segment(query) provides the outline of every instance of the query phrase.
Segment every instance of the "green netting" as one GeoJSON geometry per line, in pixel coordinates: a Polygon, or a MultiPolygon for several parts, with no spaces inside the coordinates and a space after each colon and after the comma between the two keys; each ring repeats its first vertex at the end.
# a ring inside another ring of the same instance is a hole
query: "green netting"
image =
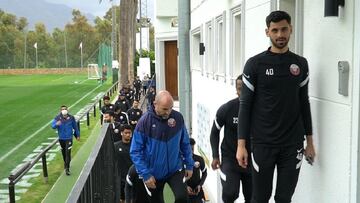
{"type": "Polygon", "coordinates": [[[98,65],[100,70],[102,74],[102,80],[106,80],[108,78],[112,76],[112,63],[111,50],[111,46],[109,46],[104,43],[103,42],[100,46],[98,57],[98,65]],[[106,67],[106,69],[103,68],[106,67]]]}

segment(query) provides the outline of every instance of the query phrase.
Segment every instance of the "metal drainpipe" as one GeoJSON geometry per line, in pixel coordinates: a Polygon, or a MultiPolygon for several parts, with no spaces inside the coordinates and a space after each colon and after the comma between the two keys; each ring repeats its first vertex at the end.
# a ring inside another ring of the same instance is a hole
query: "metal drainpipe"
{"type": "Polygon", "coordinates": [[[190,71],[190,42],[189,38],[190,26],[190,0],[178,0],[178,55],[179,59],[178,66],[179,95],[180,111],[183,115],[186,127],[190,130],[191,126],[190,125],[190,98],[191,78],[190,71]]]}

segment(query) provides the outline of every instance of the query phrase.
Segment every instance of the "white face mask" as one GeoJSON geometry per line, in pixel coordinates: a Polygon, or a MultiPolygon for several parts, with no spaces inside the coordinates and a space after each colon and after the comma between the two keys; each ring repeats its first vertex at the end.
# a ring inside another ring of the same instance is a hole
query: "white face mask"
{"type": "Polygon", "coordinates": [[[61,110],[61,114],[64,116],[66,116],[68,113],[68,111],[64,109],[65,110],[61,110]]]}

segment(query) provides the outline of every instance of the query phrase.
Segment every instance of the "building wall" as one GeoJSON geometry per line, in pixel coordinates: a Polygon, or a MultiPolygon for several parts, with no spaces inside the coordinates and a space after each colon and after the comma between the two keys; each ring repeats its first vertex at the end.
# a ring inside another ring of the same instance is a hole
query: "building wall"
{"type": "MultiPolygon", "coordinates": [[[[209,141],[210,130],[216,111],[220,105],[235,97],[234,79],[242,70],[242,66],[248,58],[266,49],[270,44],[265,35],[265,19],[271,10],[292,5],[303,6],[301,12],[293,10],[297,30],[293,34],[294,39],[291,43],[290,49],[304,56],[308,59],[310,71],[310,82],[309,91],[314,130],[314,138],[317,154],[318,154],[313,167],[303,162],[299,182],[292,202],[324,202],[328,203],[337,202],[357,202],[358,184],[358,174],[357,170],[358,160],[359,83],[359,62],[355,53],[359,54],[359,47],[353,45],[358,36],[354,35],[354,24],[358,21],[354,20],[354,9],[360,6],[353,0],[348,0],[345,7],[342,11],[343,17],[324,17],[324,1],[315,1],[307,0],[295,2],[291,0],[248,0],[244,1],[236,0],[221,1],[213,0],[193,0],[191,7],[191,28],[192,32],[190,38],[191,43],[192,97],[192,115],[193,135],[198,141],[200,150],[210,163],[212,159],[209,141]],[[338,61],[348,61],[350,65],[349,96],[338,95],[338,61]],[[219,16],[223,16],[223,22],[225,26],[224,42],[226,47],[222,49],[225,59],[223,65],[225,69],[223,74],[219,74],[217,38],[219,34],[217,30],[217,23],[219,16]],[[241,4],[245,6],[239,9],[241,13],[241,34],[242,42],[240,47],[241,51],[233,57],[234,47],[233,31],[234,32],[233,15],[236,11],[236,7],[241,4]],[[198,55],[199,42],[205,43],[205,55],[198,55]],[[240,62],[234,63],[235,58],[241,58],[240,62]],[[304,16],[302,25],[300,16],[304,16]]],[[[206,184],[211,199],[215,202],[221,202],[221,188],[218,171],[212,171],[209,164],[209,174],[206,184]]]]}
{"type": "Polygon", "coordinates": [[[155,16],[172,17],[177,16],[178,7],[177,0],[155,0],[155,12],[156,12],[155,16]]]}
{"type": "Polygon", "coordinates": [[[156,85],[157,89],[165,89],[165,72],[164,51],[165,47],[164,42],[167,41],[177,40],[178,31],[177,27],[173,27],[171,23],[172,23],[173,19],[177,17],[177,10],[178,0],[155,0],[155,19],[154,23],[155,31],[155,59],[156,85]]]}
{"type": "Polygon", "coordinates": [[[354,29],[354,1],[346,1],[346,6],[341,17],[323,17],[324,1],[312,1],[308,0],[304,2],[304,32],[304,51],[303,55],[308,59],[310,70],[310,79],[309,94],[311,97],[311,105],[313,117],[314,135],[318,155],[316,164],[312,167],[305,165],[302,169],[296,194],[293,201],[314,202],[350,202],[350,198],[357,191],[351,191],[351,181],[356,180],[356,176],[352,176],[351,166],[352,136],[358,136],[351,132],[352,126],[352,116],[353,100],[352,96],[354,73],[353,55],[354,29]],[[338,61],[349,61],[350,67],[349,96],[343,96],[338,93],[338,61]]]}

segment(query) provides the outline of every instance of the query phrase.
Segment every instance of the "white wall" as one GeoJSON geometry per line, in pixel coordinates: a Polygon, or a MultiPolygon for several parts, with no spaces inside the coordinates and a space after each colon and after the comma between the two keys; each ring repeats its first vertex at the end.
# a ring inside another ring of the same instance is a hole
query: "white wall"
{"type": "MultiPolygon", "coordinates": [[[[355,88],[352,83],[359,80],[359,60],[354,58],[353,44],[356,37],[353,33],[354,29],[354,0],[347,0],[343,16],[339,18],[335,17],[324,17],[324,1],[304,0],[304,10],[303,38],[302,43],[304,56],[308,59],[310,71],[310,84],[309,91],[314,130],[314,139],[318,156],[313,167],[304,162],[300,175],[299,182],[292,202],[326,203],[349,202],[355,203],[358,189],[358,150],[359,82],[355,88]],[[338,76],[337,63],[341,60],[347,60],[350,64],[349,96],[345,97],[338,94],[338,76]]],[[[192,69],[192,110],[193,136],[200,136],[196,139],[209,139],[210,129],[199,129],[203,128],[210,128],[217,109],[220,105],[235,96],[235,88],[231,80],[217,80],[213,76],[208,76],[202,71],[206,63],[206,55],[200,57],[202,67],[192,69]],[[206,120],[207,124],[198,120],[203,118],[199,113],[199,106],[211,118],[206,120]]],[[[252,56],[267,49],[270,44],[265,35],[265,19],[272,8],[280,2],[276,0],[245,0],[245,25],[245,41],[243,62],[252,56]]],[[[207,0],[192,1],[191,30],[201,29],[201,42],[205,42],[206,36],[205,24],[226,11],[226,68],[227,74],[231,73],[230,48],[232,42],[230,38],[230,9],[243,2],[232,0],[225,1],[207,0]]],[[[210,169],[208,178],[206,182],[209,193],[215,202],[221,202],[221,186],[218,178],[218,174],[210,169]]],[[[211,164],[211,152],[205,144],[203,149],[211,164]]],[[[360,54],[360,47],[357,47],[357,54],[360,54]]],[[[359,2],[356,8],[360,8],[359,2]]]]}
{"type": "MultiPolygon", "coordinates": [[[[193,94],[192,101],[192,116],[193,136],[201,142],[197,142],[201,149],[205,154],[202,154],[209,160],[208,164],[212,162],[212,157],[210,145],[210,131],[217,109],[225,102],[236,97],[236,93],[234,79],[238,75],[231,75],[232,64],[230,61],[231,44],[233,43],[230,39],[231,9],[241,4],[243,1],[239,0],[235,1],[224,1],[209,0],[203,1],[192,2],[191,31],[200,29],[201,37],[201,42],[205,42],[207,36],[206,23],[210,21],[216,22],[215,18],[225,13],[225,24],[226,28],[225,41],[225,60],[226,74],[225,78],[220,77],[216,78],[211,74],[206,74],[205,70],[207,54],[212,54],[209,58],[213,59],[217,57],[215,53],[209,53],[209,47],[205,47],[206,51],[204,56],[200,56],[200,69],[192,65],[192,90],[193,94]]],[[[262,50],[266,49],[268,45],[268,41],[265,36],[265,24],[263,18],[257,22],[246,24],[246,29],[256,30],[261,30],[261,32],[251,33],[251,38],[246,39],[245,46],[242,48],[254,53],[260,49],[262,50]],[[258,44],[255,47],[253,43],[258,44]],[[262,42],[263,45],[259,47],[262,42]]],[[[206,181],[206,188],[212,202],[222,202],[221,197],[221,186],[218,171],[213,171],[210,165],[208,165],[208,177],[206,181]]],[[[270,5],[270,1],[264,1],[268,3],[263,2],[256,4],[250,4],[249,11],[261,9],[266,11],[257,10],[263,13],[268,13],[270,5]]],[[[259,13],[254,12],[252,18],[258,18],[259,13]]],[[[241,194],[237,202],[244,202],[241,194]]],[[[214,44],[217,37],[214,37],[214,44]]],[[[246,34],[251,31],[246,30],[246,34]]],[[[192,35],[189,40],[192,41],[192,35]]]]}
{"type": "Polygon", "coordinates": [[[172,17],[177,16],[178,12],[178,0],[155,0],[155,17],[161,17],[159,16],[168,17],[172,17]]]}
{"type": "Polygon", "coordinates": [[[157,90],[165,89],[165,79],[164,81],[165,75],[165,57],[164,52],[165,54],[165,50],[164,42],[166,41],[177,40],[177,35],[178,31],[177,27],[172,27],[171,23],[173,19],[177,17],[177,8],[178,0],[155,0],[155,20],[154,24],[155,30],[155,62],[156,82],[157,90]]]}
{"type": "Polygon", "coordinates": [[[308,0],[304,2],[304,32],[304,56],[308,59],[310,71],[310,81],[309,94],[311,97],[311,105],[313,117],[314,137],[317,148],[318,157],[316,160],[316,164],[312,167],[305,165],[302,169],[296,193],[294,197],[294,202],[350,202],[351,191],[350,184],[353,178],[357,178],[351,176],[351,141],[353,136],[351,131],[352,125],[352,76],[354,71],[353,58],[354,19],[353,0],[347,0],[343,17],[323,17],[324,9],[324,1],[314,1],[308,0]],[[338,72],[337,67],[338,61],[348,61],[350,64],[350,76],[349,91],[350,95],[346,97],[338,94],[338,72]]]}

